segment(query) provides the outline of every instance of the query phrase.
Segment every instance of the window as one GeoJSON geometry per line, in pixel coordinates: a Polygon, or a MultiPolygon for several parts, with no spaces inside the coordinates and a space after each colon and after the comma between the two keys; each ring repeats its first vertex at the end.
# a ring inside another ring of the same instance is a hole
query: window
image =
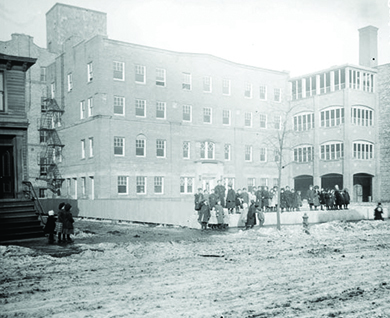
{"type": "Polygon", "coordinates": [[[165,87],[166,85],[166,70],[164,69],[157,68],[156,71],[156,85],[159,86],[165,87]]]}
{"type": "Polygon", "coordinates": [[[90,199],[93,200],[95,199],[95,186],[94,177],[92,176],[89,177],[90,181],[90,199]]]}
{"type": "Polygon", "coordinates": [[[248,177],[247,182],[248,191],[251,192],[256,185],[256,179],[254,178],[249,178],[248,177]]]}
{"type": "Polygon", "coordinates": [[[245,146],[245,161],[252,161],[252,146],[246,145],[245,146]]]}
{"type": "Polygon", "coordinates": [[[165,158],[166,154],[166,142],[165,140],[157,139],[156,142],[156,156],[161,158],[165,158]]]}
{"type": "Polygon", "coordinates": [[[262,148],[264,147],[260,148],[260,161],[262,162],[266,162],[267,160],[267,152],[266,148],[262,148]]]}
{"type": "Polygon", "coordinates": [[[56,89],[55,84],[53,81],[51,84],[51,98],[54,99],[55,97],[56,89]]]}
{"type": "Polygon", "coordinates": [[[91,62],[87,64],[87,82],[92,82],[93,78],[93,73],[92,62],[91,62]]]}
{"type": "Polygon", "coordinates": [[[211,108],[207,107],[204,107],[203,110],[203,122],[206,123],[210,123],[211,125],[212,121],[212,112],[211,108]]]}
{"type": "Polygon", "coordinates": [[[85,117],[85,101],[81,101],[80,104],[80,119],[84,119],[85,117]]]}
{"type": "Polygon", "coordinates": [[[88,117],[91,117],[93,113],[92,111],[93,107],[93,98],[91,97],[89,98],[88,99],[88,117]]]}
{"type": "Polygon", "coordinates": [[[4,72],[0,72],[0,112],[4,112],[5,110],[5,85],[4,72]]]}
{"type": "Polygon", "coordinates": [[[200,158],[203,159],[214,159],[214,151],[215,145],[213,142],[209,142],[205,141],[207,142],[201,142],[200,153],[200,158]]]}
{"type": "Polygon", "coordinates": [[[136,193],[139,194],[146,194],[146,177],[142,176],[137,176],[136,179],[136,193]]]}
{"type": "Polygon", "coordinates": [[[128,194],[128,186],[127,188],[128,181],[128,177],[126,176],[118,176],[118,194],[128,194]]]}
{"type": "Polygon", "coordinates": [[[247,98],[252,98],[252,84],[248,83],[245,83],[244,96],[247,98]]]}
{"type": "Polygon", "coordinates": [[[68,92],[72,91],[73,87],[73,78],[72,73],[69,73],[67,76],[68,92]]]}
{"type": "Polygon", "coordinates": [[[277,102],[281,102],[281,89],[277,88],[275,88],[274,91],[274,101],[277,102]]]}
{"type": "Polygon", "coordinates": [[[113,79],[116,80],[124,81],[125,77],[124,68],[125,70],[124,63],[122,62],[113,61],[113,79]]]}
{"type": "Polygon", "coordinates": [[[114,137],[114,155],[117,156],[124,156],[124,140],[126,140],[122,137],[114,137]]]}
{"type": "Polygon", "coordinates": [[[136,140],[136,156],[143,157],[145,157],[146,153],[145,149],[146,147],[146,140],[144,136],[138,136],[136,140]]]}
{"type": "Polygon", "coordinates": [[[146,117],[146,102],[145,100],[141,100],[137,99],[135,100],[136,112],[136,116],[139,117],[146,117]]]}
{"type": "Polygon", "coordinates": [[[231,145],[229,144],[225,144],[224,147],[224,158],[226,161],[230,161],[231,159],[231,145]]]}
{"type": "Polygon", "coordinates": [[[114,114],[119,115],[124,115],[125,113],[125,98],[120,96],[114,96],[114,114]]]}
{"type": "Polygon", "coordinates": [[[84,159],[85,159],[85,140],[83,140],[85,139],[81,140],[81,158],[84,159]]]}
{"type": "Polygon", "coordinates": [[[191,122],[192,118],[192,106],[188,105],[183,105],[183,121],[186,121],[191,122]]]}
{"type": "Polygon", "coordinates": [[[344,123],[344,108],[331,108],[320,112],[322,113],[321,114],[321,127],[330,127],[339,126],[339,125],[344,123]]]}
{"type": "Polygon", "coordinates": [[[154,177],[154,193],[157,194],[163,194],[163,190],[164,178],[162,177],[154,177]]]}
{"type": "Polygon", "coordinates": [[[344,153],[343,144],[344,143],[338,142],[334,143],[326,143],[321,145],[321,159],[324,160],[335,160],[340,159],[344,157],[344,153]]]}
{"type": "Polygon", "coordinates": [[[191,74],[189,73],[184,73],[183,71],[182,76],[182,89],[185,90],[191,90],[191,82],[192,82],[191,78],[191,74]]]}
{"type": "Polygon", "coordinates": [[[86,195],[86,179],[85,177],[81,177],[81,191],[82,197],[85,197],[86,195]]]}
{"type": "Polygon", "coordinates": [[[354,124],[361,126],[373,126],[373,112],[371,109],[362,106],[360,107],[355,106],[351,108],[351,122],[354,124]]]}
{"type": "Polygon", "coordinates": [[[94,142],[93,137],[90,137],[89,140],[89,157],[93,157],[94,153],[94,142]]]}
{"type": "Polygon", "coordinates": [[[373,144],[368,142],[360,141],[358,142],[354,142],[353,145],[353,158],[356,159],[366,160],[373,159],[373,144]]]}
{"type": "Polygon", "coordinates": [[[276,115],[275,117],[274,115],[274,129],[280,130],[281,128],[281,117],[276,115]]]}
{"type": "Polygon", "coordinates": [[[267,98],[267,87],[265,86],[261,86],[259,87],[260,93],[260,100],[266,100],[267,98]]]}
{"type": "Polygon", "coordinates": [[[223,79],[222,82],[222,94],[225,95],[230,95],[230,80],[226,79],[223,79]]]}
{"type": "Polygon", "coordinates": [[[310,146],[302,146],[294,148],[294,161],[297,162],[309,162],[313,161],[314,155],[314,147],[310,146]]]}
{"type": "Polygon", "coordinates": [[[263,114],[260,114],[260,128],[266,128],[267,124],[267,115],[263,114]]]}
{"type": "Polygon", "coordinates": [[[135,65],[135,81],[136,83],[140,83],[145,84],[146,82],[146,75],[145,66],[139,65],[135,65]]]}
{"type": "Polygon", "coordinates": [[[230,125],[230,110],[223,110],[223,124],[226,125],[230,125]]]}
{"type": "Polygon", "coordinates": [[[40,143],[46,143],[48,139],[48,136],[47,131],[43,130],[40,130],[40,143]]]}
{"type": "Polygon", "coordinates": [[[40,70],[40,81],[42,82],[46,82],[47,78],[47,68],[45,67],[41,67],[40,70]]]}
{"type": "Polygon", "coordinates": [[[193,193],[193,189],[194,179],[193,177],[180,177],[180,193],[183,194],[191,194],[193,193]]]}
{"type": "Polygon", "coordinates": [[[188,141],[183,141],[183,159],[190,159],[190,142],[188,141]]]}
{"type": "Polygon", "coordinates": [[[157,101],[156,104],[156,118],[161,119],[165,119],[166,117],[166,104],[165,102],[161,102],[157,101]]]}
{"type": "Polygon", "coordinates": [[[211,77],[207,76],[206,76],[204,77],[203,78],[203,91],[209,93],[213,92],[212,91],[212,81],[211,77]]]}
{"type": "Polygon", "coordinates": [[[294,131],[306,131],[314,128],[314,114],[299,114],[301,115],[294,116],[294,131]]]}
{"type": "Polygon", "coordinates": [[[77,178],[73,178],[74,187],[74,191],[73,198],[76,199],[77,199],[78,195],[78,187],[77,180],[78,182],[77,178]]]}
{"type": "Polygon", "coordinates": [[[45,176],[47,175],[48,167],[48,158],[41,157],[40,160],[40,174],[41,176],[45,176]]]}
{"type": "Polygon", "coordinates": [[[245,113],[245,127],[252,127],[252,113],[245,113]]]}

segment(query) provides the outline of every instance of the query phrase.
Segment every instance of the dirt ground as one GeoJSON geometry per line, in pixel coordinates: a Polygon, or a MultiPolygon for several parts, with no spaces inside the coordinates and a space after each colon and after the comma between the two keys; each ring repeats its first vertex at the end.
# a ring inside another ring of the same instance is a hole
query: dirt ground
{"type": "Polygon", "coordinates": [[[205,231],[183,228],[142,225],[85,220],[77,220],[73,245],[47,245],[46,238],[0,245],[0,317],[218,317],[390,317],[390,221],[363,221],[355,223],[334,222],[310,226],[310,234],[303,233],[301,226],[283,226],[280,232],[273,227],[257,228],[246,231],[235,229],[224,231],[205,231]]]}

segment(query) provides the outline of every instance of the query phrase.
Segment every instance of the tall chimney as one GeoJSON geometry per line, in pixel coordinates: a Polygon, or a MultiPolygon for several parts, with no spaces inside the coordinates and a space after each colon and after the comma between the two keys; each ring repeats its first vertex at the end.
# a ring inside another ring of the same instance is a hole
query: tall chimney
{"type": "Polygon", "coordinates": [[[378,64],[378,57],[377,34],[378,28],[371,26],[366,26],[366,27],[359,29],[359,64],[363,66],[370,67],[376,67],[378,64]]]}

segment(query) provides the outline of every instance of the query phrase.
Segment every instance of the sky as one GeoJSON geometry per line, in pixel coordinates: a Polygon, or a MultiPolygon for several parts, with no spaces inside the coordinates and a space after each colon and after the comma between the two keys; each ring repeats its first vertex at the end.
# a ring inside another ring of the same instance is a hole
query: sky
{"type": "Polygon", "coordinates": [[[226,0],[62,0],[0,0],[0,41],[9,41],[12,33],[23,33],[34,37],[34,42],[41,47],[46,47],[46,37],[45,14],[57,2],[100,11],[107,13],[107,32],[110,39],[181,52],[206,53],[235,62],[280,71],[289,71],[291,76],[297,76],[344,64],[359,64],[359,36],[358,29],[370,25],[378,27],[378,64],[390,63],[390,0],[226,0]]]}

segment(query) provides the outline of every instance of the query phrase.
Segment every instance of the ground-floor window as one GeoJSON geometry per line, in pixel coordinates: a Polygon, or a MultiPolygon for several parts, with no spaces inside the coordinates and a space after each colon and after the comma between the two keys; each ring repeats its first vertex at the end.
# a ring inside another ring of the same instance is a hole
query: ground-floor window
{"type": "Polygon", "coordinates": [[[142,176],[137,176],[136,179],[136,193],[139,194],[146,194],[146,177],[142,176]]]}
{"type": "Polygon", "coordinates": [[[163,192],[164,178],[162,177],[154,177],[154,193],[159,194],[163,194],[163,192]]]}
{"type": "Polygon", "coordinates": [[[126,194],[128,193],[127,188],[127,177],[125,176],[118,176],[118,194],[126,194]]]}
{"type": "Polygon", "coordinates": [[[180,180],[180,193],[183,194],[193,193],[193,189],[194,179],[193,177],[181,177],[180,180]]]}

